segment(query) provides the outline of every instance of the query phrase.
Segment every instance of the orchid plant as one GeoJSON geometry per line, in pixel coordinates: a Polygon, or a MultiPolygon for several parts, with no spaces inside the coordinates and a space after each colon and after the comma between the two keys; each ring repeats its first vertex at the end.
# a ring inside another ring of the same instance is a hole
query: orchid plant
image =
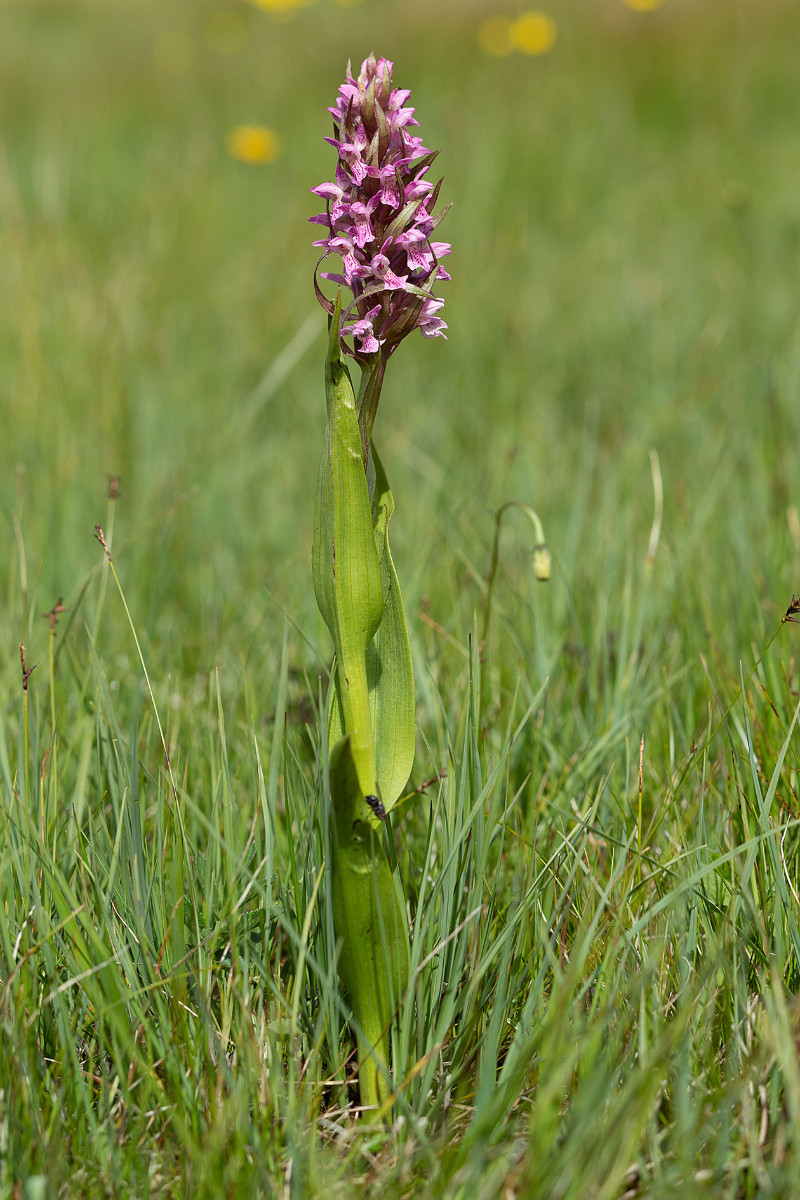
{"type": "Polygon", "coordinates": [[[360,1094],[364,1105],[389,1104],[392,1096],[389,1029],[409,980],[409,928],[399,879],[390,864],[382,826],[405,787],[414,761],[415,705],[412,659],[402,597],[389,546],[389,525],[395,502],[372,435],[387,363],[403,339],[416,328],[427,338],[444,336],[443,301],[433,294],[435,283],[450,278],[440,262],[451,246],[431,239],[447,208],[434,215],[440,187],[426,178],[435,157],[410,130],[417,125],[407,91],[392,87],[392,62],[369,55],[355,78],[350,67],[332,109],[334,136],[326,139],[338,153],[335,179],[311,190],[326,202],[326,211],[309,219],[326,230],[315,244],[324,250],[313,279],[317,298],[329,317],[329,338],[325,371],[327,423],[317,490],[313,546],[313,575],[317,603],[333,640],[335,657],[328,708],[332,903],[340,982],[349,997],[358,1046],[360,1094]],[[319,271],[332,253],[341,257],[341,272],[319,271]],[[326,298],[318,279],[339,285],[335,300],[326,298]],[[346,359],[360,366],[358,392],[354,387],[346,359]]]}

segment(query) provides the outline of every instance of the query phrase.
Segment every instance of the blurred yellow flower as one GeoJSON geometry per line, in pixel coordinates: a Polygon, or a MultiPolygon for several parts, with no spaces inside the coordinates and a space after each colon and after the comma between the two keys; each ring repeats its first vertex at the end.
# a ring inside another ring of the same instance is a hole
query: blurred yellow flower
{"type": "Polygon", "coordinates": [[[242,125],[232,129],[227,138],[227,147],[230,154],[239,161],[250,164],[263,164],[273,162],[280,154],[281,144],[278,135],[265,126],[242,125]]]}
{"type": "Polygon", "coordinates": [[[622,3],[631,10],[639,12],[645,12],[652,11],[662,6],[665,0],[622,0],[622,3]]]}
{"type": "Polygon", "coordinates": [[[266,11],[278,14],[289,14],[294,10],[304,7],[315,2],[315,0],[249,0],[256,7],[266,11]]]}
{"type": "Polygon", "coordinates": [[[486,19],[478,29],[477,39],[480,47],[487,54],[494,57],[500,57],[510,54],[513,48],[510,32],[511,28],[511,23],[507,17],[495,16],[486,19]]]}
{"type": "Polygon", "coordinates": [[[188,70],[193,62],[195,53],[193,41],[188,35],[180,31],[169,31],[161,34],[156,40],[153,51],[155,62],[160,69],[169,74],[181,74],[188,70]]]}
{"type": "Polygon", "coordinates": [[[534,11],[521,14],[510,26],[510,39],[514,47],[524,54],[533,56],[546,54],[552,50],[557,40],[557,28],[552,18],[545,13],[534,11]]]}
{"type": "Polygon", "coordinates": [[[216,52],[225,54],[234,52],[241,48],[245,38],[246,29],[244,20],[239,13],[229,8],[220,8],[210,13],[204,24],[204,37],[207,45],[216,52]]]}

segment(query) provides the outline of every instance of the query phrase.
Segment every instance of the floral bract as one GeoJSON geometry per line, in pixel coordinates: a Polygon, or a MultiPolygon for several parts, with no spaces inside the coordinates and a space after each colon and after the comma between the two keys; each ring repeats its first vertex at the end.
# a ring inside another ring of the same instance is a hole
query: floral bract
{"type": "MultiPolygon", "coordinates": [[[[327,236],[313,243],[325,250],[322,261],[334,252],[342,258],[342,273],[320,272],[321,277],[347,287],[354,296],[345,314],[342,332],[353,339],[355,348],[343,347],[365,366],[380,358],[384,363],[402,339],[416,327],[427,337],[444,336],[445,323],[438,314],[444,302],[432,294],[435,281],[450,279],[439,260],[451,252],[450,244],[430,240],[447,208],[433,215],[441,181],[435,185],[425,178],[438,152],[427,151],[420,137],[408,133],[409,126],[418,126],[412,107],[405,107],[410,91],[392,88],[392,62],[369,55],[355,80],[349,67],[332,112],[335,137],[326,139],[339,153],[335,182],[322,184],[311,191],[327,202],[327,211],[309,220],[328,229],[327,236]]],[[[334,307],[315,283],[318,300],[330,315],[334,307]]]]}

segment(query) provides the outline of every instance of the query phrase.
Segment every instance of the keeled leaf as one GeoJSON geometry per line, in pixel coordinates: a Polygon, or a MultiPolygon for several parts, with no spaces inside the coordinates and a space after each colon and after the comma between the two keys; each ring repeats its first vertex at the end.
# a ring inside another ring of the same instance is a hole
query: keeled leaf
{"type": "Polygon", "coordinates": [[[368,648],[378,628],[385,610],[380,566],[373,532],[372,514],[364,468],[355,397],[347,369],[341,361],[340,340],[341,301],[338,297],[331,323],[326,375],[327,426],[318,480],[312,553],[313,579],[318,606],[333,639],[336,655],[337,688],[342,715],[362,793],[370,794],[376,791],[377,779],[366,661],[368,648]]]}
{"type": "MultiPolygon", "coordinates": [[[[373,481],[372,508],[375,545],[379,560],[384,604],[383,617],[366,654],[367,677],[379,796],[387,812],[395,805],[411,773],[415,750],[415,700],[412,658],[402,597],[389,546],[388,525],[394,509],[394,501],[382,463],[373,444],[370,449],[373,481]]],[[[330,706],[329,745],[333,746],[346,733],[339,703],[330,706]]]]}
{"type": "Polygon", "coordinates": [[[415,702],[412,658],[402,596],[389,545],[388,525],[394,509],[394,501],[383,466],[373,444],[370,450],[376,475],[372,502],[374,537],[379,560],[384,603],[383,617],[373,640],[367,649],[367,674],[380,796],[387,813],[399,797],[409,778],[415,753],[415,702]]]}
{"type": "Polygon", "coordinates": [[[393,875],[379,835],[366,819],[352,819],[363,801],[349,738],[343,737],[332,748],[330,758],[330,783],[333,808],[332,835],[332,906],[335,932],[339,941],[338,975],[349,995],[355,1019],[359,1054],[359,1079],[362,1104],[375,1105],[392,1094],[387,1079],[390,1050],[389,1027],[406,988],[409,971],[408,930],[403,899],[398,880],[393,875]]]}

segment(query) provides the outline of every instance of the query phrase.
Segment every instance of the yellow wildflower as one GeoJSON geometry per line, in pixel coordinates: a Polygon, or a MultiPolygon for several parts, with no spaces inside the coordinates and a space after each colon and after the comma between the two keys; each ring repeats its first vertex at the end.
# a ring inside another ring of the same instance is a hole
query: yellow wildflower
{"type": "Polygon", "coordinates": [[[263,164],[273,162],[280,153],[280,140],[277,134],[267,127],[254,125],[241,125],[232,129],[228,135],[227,146],[229,153],[239,161],[250,164],[263,164]]]}
{"type": "Polygon", "coordinates": [[[557,40],[557,28],[552,18],[545,13],[534,11],[521,14],[510,26],[510,39],[514,47],[524,54],[534,56],[546,54],[552,50],[557,40]]]}
{"type": "Polygon", "coordinates": [[[644,12],[653,11],[661,6],[666,0],[622,0],[622,3],[631,10],[639,12],[644,12]]]}
{"type": "Polygon", "coordinates": [[[275,14],[288,15],[294,10],[304,7],[315,2],[315,0],[249,0],[256,7],[275,14]]]}

